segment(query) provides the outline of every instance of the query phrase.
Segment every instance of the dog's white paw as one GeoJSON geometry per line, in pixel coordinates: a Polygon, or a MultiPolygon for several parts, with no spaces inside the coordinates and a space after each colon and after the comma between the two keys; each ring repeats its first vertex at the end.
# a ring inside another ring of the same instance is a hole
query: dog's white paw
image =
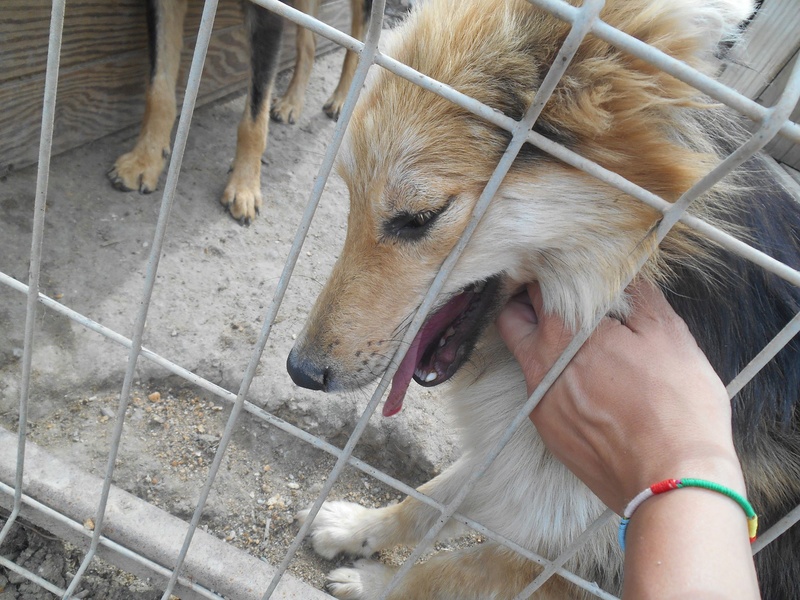
{"type": "Polygon", "coordinates": [[[344,600],[373,600],[379,597],[381,592],[388,584],[394,574],[395,569],[375,561],[362,559],[357,561],[352,567],[339,568],[328,574],[327,581],[328,590],[337,598],[344,600]]]}
{"type": "MultiPolygon", "coordinates": [[[[314,520],[309,533],[314,550],[324,558],[331,559],[342,553],[354,556],[370,556],[378,550],[374,535],[370,535],[370,530],[376,521],[370,517],[378,511],[374,509],[368,509],[354,503],[342,501],[331,501],[323,504],[314,520]]],[[[296,515],[302,526],[305,521],[309,512],[307,508],[296,515]]]]}

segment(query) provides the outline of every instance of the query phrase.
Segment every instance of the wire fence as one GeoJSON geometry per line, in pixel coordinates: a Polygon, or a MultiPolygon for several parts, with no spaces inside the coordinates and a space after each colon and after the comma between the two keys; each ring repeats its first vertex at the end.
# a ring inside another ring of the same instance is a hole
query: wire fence
{"type": "MultiPolygon", "coordinates": [[[[0,534],[2,543],[24,509],[44,514],[79,534],[91,536],[83,561],[65,589],[0,556],[0,564],[65,599],[74,596],[88,567],[101,549],[112,549],[133,563],[168,580],[162,592],[165,600],[178,590],[197,597],[220,598],[207,584],[184,577],[184,564],[212,488],[242,411],[335,457],[336,461],[306,519],[260,596],[265,599],[273,597],[317,513],[345,467],[349,465],[440,511],[440,518],[406,560],[381,596],[387,597],[451,518],[510,548],[543,567],[541,574],[516,598],[527,598],[555,573],[600,598],[615,598],[562,566],[613,514],[607,511],[558,557],[546,558],[514,543],[458,512],[461,503],[591,333],[593,327],[582,328],[472,476],[449,504],[443,505],[352,455],[400,360],[383,375],[344,448],[338,448],[246,400],[251,385],[358,97],[370,69],[383,68],[443,97],[511,134],[510,142],[480,198],[464,235],[444,262],[405,335],[401,348],[407,348],[426,318],[446,280],[522,146],[527,142],[664,213],[656,233],[659,243],[678,221],[796,286],[800,284],[799,272],[686,212],[691,203],[778,135],[800,144],[800,126],[788,119],[800,96],[800,63],[796,65],[778,102],[772,107],[763,107],[683,63],[610,26],[598,19],[604,0],[588,0],[578,9],[559,0],[529,0],[532,4],[571,24],[571,29],[534,100],[520,121],[510,118],[378,51],[385,0],[374,0],[367,38],[362,42],[276,0],[256,0],[258,4],[360,55],[355,76],[299,225],[272,300],[266,310],[263,325],[238,390],[228,390],[143,347],[143,336],[214,19],[218,0],[206,0],[148,261],[138,312],[130,339],[39,293],[40,272],[65,0],[53,0],[36,189],[28,285],[0,272],[0,282],[26,296],[26,316],[21,367],[15,476],[13,482],[0,484],[0,492],[13,499],[11,512],[0,534]],[[532,127],[585,36],[593,35],[650,63],[758,123],[753,135],[673,204],[533,131],[532,127]],[[167,564],[155,562],[139,548],[125,548],[103,535],[114,471],[138,360],[149,360],[171,373],[233,405],[180,548],[167,564]],[[94,531],[88,532],[81,524],[26,494],[26,440],[37,304],[128,349],[128,357],[99,501],[94,512],[94,531]]],[[[800,331],[800,318],[797,314],[764,350],[727,386],[731,398],[800,331]]],[[[800,520],[800,506],[759,537],[755,553],[800,520]]]]}

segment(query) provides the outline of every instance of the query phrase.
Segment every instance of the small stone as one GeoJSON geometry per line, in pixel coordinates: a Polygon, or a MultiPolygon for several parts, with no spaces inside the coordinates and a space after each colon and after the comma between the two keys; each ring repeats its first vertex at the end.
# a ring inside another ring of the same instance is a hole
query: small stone
{"type": "Polygon", "coordinates": [[[265,544],[269,541],[270,537],[271,518],[267,518],[265,524],[263,538],[262,543],[265,544]]]}
{"type": "MultiPolygon", "coordinates": [[[[8,582],[13,585],[18,585],[24,583],[28,581],[26,577],[22,575],[15,572],[9,571],[8,574],[8,582]]],[[[9,597],[12,598],[17,598],[16,594],[9,597]]]]}
{"type": "Polygon", "coordinates": [[[148,395],[148,399],[152,402],[155,403],[160,401],[161,400],[161,396],[160,392],[156,391],[148,395]]]}
{"type": "Polygon", "coordinates": [[[267,505],[270,509],[274,507],[280,509],[285,507],[282,497],[277,494],[267,499],[267,505]]]}

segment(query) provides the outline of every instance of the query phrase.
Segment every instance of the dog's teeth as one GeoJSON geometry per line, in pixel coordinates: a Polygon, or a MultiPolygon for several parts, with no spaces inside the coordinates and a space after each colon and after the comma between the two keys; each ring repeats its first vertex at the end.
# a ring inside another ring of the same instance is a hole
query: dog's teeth
{"type": "Polygon", "coordinates": [[[450,337],[456,333],[455,329],[452,327],[451,327],[445,332],[444,339],[445,339],[450,337]]]}
{"type": "Polygon", "coordinates": [[[440,348],[446,345],[446,340],[443,336],[439,341],[438,346],[440,348]]]}
{"type": "Polygon", "coordinates": [[[415,374],[418,379],[424,382],[429,383],[437,379],[438,375],[436,371],[432,371],[428,372],[421,369],[416,369],[415,374]]]}

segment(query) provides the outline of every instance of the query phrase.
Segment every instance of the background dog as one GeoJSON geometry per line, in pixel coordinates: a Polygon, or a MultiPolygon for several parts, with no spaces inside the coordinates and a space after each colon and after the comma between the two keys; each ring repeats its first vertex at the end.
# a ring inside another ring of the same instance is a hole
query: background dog
{"type": "MultiPolygon", "coordinates": [[[[528,397],[521,372],[491,324],[505,301],[525,282],[539,280],[546,308],[577,327],[610,310],[624,316],[629,309],[619,289],[653,245],[648,238],[661,213],[528,145],[513,166],[445,286],[437,305],[398,367],[383,415],[397,413],[412,377],[421,385],[437,385],[453,377],[453,409],[463,434],[464,456],[419,490],[443,503],[449,502],[528,397]]],[[[351,194],[351,209],[344,249],[286,363],[293,380],[303,387],[328,391],[352,390],[372,382],[388,365],[412,316],[441,264],[463,232],[478,198],[507,144],[509,135],[438,96],[385,72],[378,72],[360,100],[340,156],[339,170],[351,194]]],[[[676,199],[746,137],[736,117],[678,80],[590,35],[586,38],[535,126],[536,130],[671,201],[676,199]]],[[[388,54],[516,119],[523,114],[567,33],[569,26],[522,0],[432,0],[418,7],[387,46],[388,54]]],[[[724,250],[679,223],[638,275],[660,286],[726,383],[800,310],[800,292],[785,281],[724,250]]],[[[546,451],[532,424],[525,422],[459,510],[510,539],[547,557],[555,557],[603,511],[604,505],[546,451]]],[[[795,340],[733,399],[734,433],[750,496],[765,529],[800,502],[800,341],[795,340]]],[[[609,0],[600,16],[606,22],[702,70],[713,71],[715,49],[754,8],[743,0],[609,0]]],[[[692,211],[788,264],[800,266],[800,218],[796,202],[766,177],[757,158],[696,202],[692,211]]],[[[513,598],[537,574],[537,566],[492,542],[442,555],[413,567],[391,599],[513,598]]],[[[382,548],[416,544],[440,514],[426,505],[409,498],[398,505],[370,510],[348,502],[327,502],[316,517],[311,533],[315,550],[329,559],[340,553],[368,557],[382,548]]],[[[770,599],[800,599],[800,528],[794,527],[756,556],[762,595],[770,599]]],[[[569,569],[615,593],[621,586],[622,555],[615,537],[616,523],[610,523],[568,562],[569,569]]],[[[374,560],[330,573],[331,589],[339,598],[375,599],[395,570],[374,560]]],[[[553,579],[536,598],[582,597],[553,579]]],[[[454,535],[461,526],[450,522],[441,535],[454,535]]]]}
{"type": "MultiPolygon", "coordinates": [[[[144,194],[155,190],[170,150],[171,131],[176,115],[175,91],[179,65],[187,0],[147,0],[150,67],[144,116],[139,137],[133,150],[120,156],[108,174],[113,186],[124,191],[137,189],[144,194]]],[[[221,200],[234,218],[245,224],[250,223],[262,205],[260,173],[262,155],[266,148],[272,89],[275,78],[284,23],[282,18],[259,6],[243,1],[243,8],[249,32],[251,53],[251,77],[246,107],[238,128],[236,155],[221,200]]],[[[314,61],[315,39],[311,31],[298,26],[296,67],[287,91],[272,107],[271,116],[276,121],[294,123],[302,110],[305,91],[314,61]]],[[[336,119],[343,104],[356,67],[357,55],[348,51],[345,57],[340,80],[337,87],[323,108],[330,117],[336,119]]],[[[371,0],[351,0],[352,20],[351,35],[362,40],[371,9],[371,0]]],[[[315,14],[322,0],[296,0],[291,4],[306,13],[315,14]]]]}

